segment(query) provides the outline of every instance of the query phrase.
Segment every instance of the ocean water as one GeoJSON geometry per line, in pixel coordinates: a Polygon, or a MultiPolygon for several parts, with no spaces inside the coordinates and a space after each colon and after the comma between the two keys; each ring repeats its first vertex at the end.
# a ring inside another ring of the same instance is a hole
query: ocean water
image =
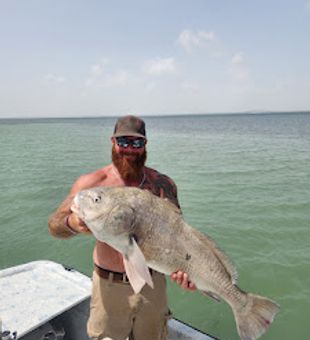
{"type": "MultiPolygon", "coordinates": [[[[186,221],[195,227],[209,234],[233,260],[239,272],[238,285],[244,290],[270,297],[281,305],[281,309],[274,323],[263,339],[308,339],[310,307],[310,114],[305,113],[277,114],[180,116],[176,117],[146,117],[148,140],[148,165],[172,177],[178,186],[179,198],[186,221]]],[[[91,236],[79,236],[69,240],[56,240],[47,233],[47,218],[66,196],[72,184],[78,176],[109,164],[111,157],[110,137],[114,126],[115,118],[90,118],[81,119],[0,120],[1,167],[0,178],[1,187],[0,194],[0,269],[34,260],[46,259],[68,264],[90,276],[92,269],[92,260],[91,256],[94,240],[91,236]]],[[[224,303],[217,303],[197,292],[193,293],[183,291],[174,283],[168,283],[170,305],[174,316],[221,339],[239,339],[230,308],[224,303]]]]}

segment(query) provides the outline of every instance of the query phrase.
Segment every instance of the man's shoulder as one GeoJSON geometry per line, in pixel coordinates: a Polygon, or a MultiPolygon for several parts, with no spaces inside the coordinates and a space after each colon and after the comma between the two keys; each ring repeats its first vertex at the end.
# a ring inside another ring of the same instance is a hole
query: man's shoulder
{"type": "Polygon", "coordinates": [[[75,187],[78,187],[79,190],[85,189],[97,186],[99,185],[107,178],[109,170],[111,166],[112,165],[109,165],[105,167],[86,174],[81,175],[76,181],[74,184],[75,187]]]}
{"type": "Polygon", "coordinates": [[[173,180],[169,177],[167,175],[163,174],[156,170],[151,168],[146,168],[145,171],[147,175],[147,181],[145,188],[147,188],[151,191],[157,196],[161,197],[162,198],[166,198],[171,202],[178,208],[180,208],[180,207],[177,196],[177,187],[173,180]]]}
{"type": "Polygon", "coordinates": [[[169,182],[171,185],[176,186],[174,181],[168,176],[167,175],[162,173],[155,169],[147,167],[145,167],[147,176],[148,176],[151,181],[162,181],[169,182]]]}

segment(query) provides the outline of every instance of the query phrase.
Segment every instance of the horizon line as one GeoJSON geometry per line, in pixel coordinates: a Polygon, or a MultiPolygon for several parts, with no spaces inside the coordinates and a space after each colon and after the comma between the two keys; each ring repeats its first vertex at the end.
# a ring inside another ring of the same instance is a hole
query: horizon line
{"type": "MultiPolygon", "coordinates": [[[[250,111],[234,112],[228,112],[206,113],[186,113],[164,114],[154,114],[146,115],[147,114],[136,115],[145,118],[157,118],[174,117],[197,116],[213,116],[222,115],[220,116],[227,115],[257,115],[280,114],[293,114],[300,113],[305,114],[310,114],[310,110],[292,110],[284,111],[260,110],[262,111],[254,110],[248,110],[250,111]]],[[[30,119],[34,120],[39,119],[87,119],[110,118],[119,118],[128,114],[123,114],[119,115],[101,115],[79,116],[46,116],[42,117],[36,116],[30,116],[24,117],[20,116],[10,117],[0,117],[0,120],[25,120],[30,119]]]]}

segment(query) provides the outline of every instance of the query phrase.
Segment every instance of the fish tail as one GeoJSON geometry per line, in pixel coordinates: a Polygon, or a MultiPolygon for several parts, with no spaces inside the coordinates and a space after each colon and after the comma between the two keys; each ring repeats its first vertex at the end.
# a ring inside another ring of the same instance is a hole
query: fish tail
{"type": "Polygon", "coordinates": [[[268,328],[272,322],[275,316],[279,309],[279,305],[278,305],[273,301],[267,298],[252,294],[248,293],[246,296],[246,301],[245,305],[241,308],[233,309],[236,321],[238,332],[242,340],[254,340],[260,337],[268,328]]]}

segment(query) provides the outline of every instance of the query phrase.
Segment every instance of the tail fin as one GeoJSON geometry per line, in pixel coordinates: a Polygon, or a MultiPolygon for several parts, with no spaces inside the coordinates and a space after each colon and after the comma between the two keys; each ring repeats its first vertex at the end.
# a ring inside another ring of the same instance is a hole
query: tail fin
{"type": "Polygon", "coordinates": [[[260,337],[268,328],[272,322],[275,316],[279,309],[279,305],[267,298],[252,294],[248,293],[246,305],[241,309],[234,311],[238,332],[242,340],[254,340],[260,337]]]}

